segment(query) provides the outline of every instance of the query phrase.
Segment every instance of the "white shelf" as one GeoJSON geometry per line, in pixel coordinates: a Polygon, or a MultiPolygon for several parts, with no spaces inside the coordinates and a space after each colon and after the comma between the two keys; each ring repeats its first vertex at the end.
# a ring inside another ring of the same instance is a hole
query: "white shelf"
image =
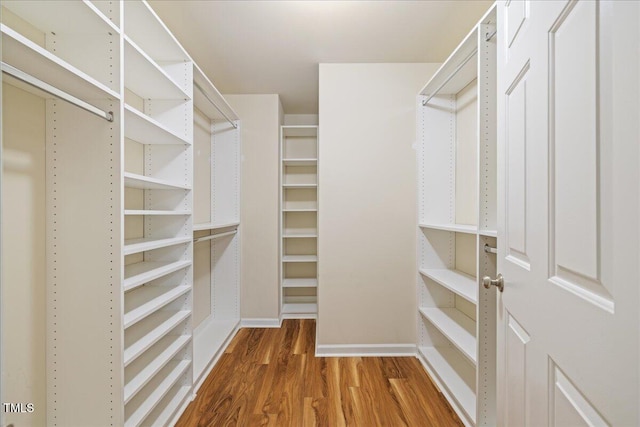
{"type": "Polygon", "coordinates": [[[142,238],[125,240],[124,255],[129,255],[146,251],[182,244],[187,243],[192,241],[192,236],[187,237],[178,237],[158,239],[148,238],[142,238]]]}
{"type": "Polygon", "coordinates": [[[189,56],[177,40],[149,6],[146,2],[128,1],[124,1],[124,14],[126,18],[124,23],[125,33],[147,52],[155,61],[173,61],[173,62],[190,60],[189,56]]]}
{"type": "Polygon", "coordinates": [[[174,328],[189,317],[192,311],[186,310],[179,311],[159,311],[155,320],[154,327],[149,330],[145,330],[143,334],[124,349],[124,366],[127,366],[153,345],[169,333],[174,328]]]}
{"type": "Polygon", "coordinates": [[[291,263],[312,262],[317,262],[317,255],[286,255],[282,257],[282,261],[285,263],[291,263]]]}
{"type": "Polygon", "coordinates": [[[444,224],[424,223],[419,224],[420,228],[439,230],[457,232],[457,233],[476,234],[478,231],[477,226],[473,225],[451,224],[444,224]]]}
{"type": "Polygon", "coordinates": [[[169,181],[148,177],[142,175],[126,172],[124,174],[124,183],[125,187],[146,190],[190,190],[191,186],[173,183],[169,181]]]}
{"type": "Polygon", "coordinates": [[[285,303],[283,306],[282,313],[285,314],[317,314],[317,303],[285,303]]]}
{"type": "Polygon", "coordinates": [[[127,381],[124,387],[124,398],[125,406],[147,383],[181,351],[192,338],[188,335],[181,335],[179,336],[167,336],[161,339],[156,345],[162,346],[162,350],[155,353],[149,356],[149,361],[145,360],[144,368],[139,371],[134,377],[127,381]]]}
{"type": "Polygon", "coordinates": [[[221,229],[233,227],[236,227],[240,225],[240,221],[235,221],[233,222],[217,224],[209,223],[194,224],[193,229],[195,231],[201,231],[221,229]]]}
{"type": "Polygon", "coordinates": [[[475,370],[461,354],[456,349],[450,348],[419,347],[420,352],[443,387],[445,387],[447,392],[458,404],[468,418],[475,424],[476,416],[475,370]]]}
{"type": "Polygon", "coordinates": [[[125,329],[160,309],[191,290],[191,285],[181,285],[176,287],[154,286],[148,286],[139,288],[131,291],[125,297],[125,311],[123,324],[125,329]]]}
{"type": "Polygon", "coordinates": [[[169,363],[158,376],[158,380],[152,384],[148,384],[154,388],[142,403],[141,402],[134,412],[130,414],[125,423],[125,427],[135,427],[140,425],[158,405],[171,389],[185,373],[191,364],[190,360],[181,360],[183,361],[169,363]]]}
{"type": "Polygon", "coordinates": [[[318,125],[284,125],[281,126],[283,137],[317,137],[318,131],[318,125]]]}
{"type": "Polygon", "coordinates": [[[281,186],[285,189],[314,189],[318,187],[318,184],[284,184],[281,186]]]}
{"type": "Polygon", "coordinates": [[[475,335],[476,323],[471,319],[455,308],[420,308],[420,313],[440,331],[457,348],[475,365],[477,364],[476,345],[476,337],[475,335]]]}
{"type": "Polygon", "coordinates": [[[239,319],[216,319],[212,317],[202,322],[194,331],[194,378],[199,379],[211,361],[221,348],[224,343],[231,335],[239,323],[239,319]]]}
{"type": "MultiPolygon", "coordinates": [[[[104,84],[26,38],[4,24],[0,24],[2,44],[2,60],[6,63],[39,79],[61,90],[88,102],[94,99],[120,99],[119,95],[104,84]]],[[[53,97],[47,93],[46,97],[53,97]]]]}
{"type": "Polygon", "coordinates": [[[92,34],[105,34],[109,32],[120,33],[119,29],[100,11],[90,2],[80,1],[57,2],[45,1],[34,2],[20,1],[6,1],[2,5],[44,33],[53,32],[63,34],[83,35],[92,34]]]}
{"type": "Polygon", "coordinates": [[[315,288],[319,285],[316,278],[287,278],[283,280],[283,288],[315,288]]]}
{"type": "Polygon", "coordinates": [[[180,136],[159,122],[151,118],[125,103],[125,136],[130,139],[142,144],[159,144],[182,145],[191,145],[187,138],[180,136]]]}
{"type": "Polygon", "coordinates": [[[284,234],[283,233],[283,238],[314,238],[318,237],[318,235],[316,231],[312,232],[306,231],[296,231],[286,230],[284,234]]]}
{"type": "Polygon", "coordinates": [[[124,273],[125,279],[123,285],[124,292],[126,292],[144,284],[190,266],[192,262],[189,260],[179,260],[181,261],[169,262],[155,262],[145,261],[133,264],[127,265],[124,268],[124,273]]]}
{"type": "Polygon", "coordinates": [[[125,210],[124,214],[128,216],[182,216],[191,215],[191,211],[183,211],[161,210],[125,210]]]}
{"type": "Polygon", "coordinates": [[[290,209],[285,208],[284,210],[283,208],[283,212],[317,212],[318,210],[319,209],[313,208],[288,208],[290,209]]]}
{"type": "Polygon", "coordinates": [[[125,87],[144,99],[174,99],[178,100],[182,99],[187,100],[191,97],[176,84],[166,72],[150,57],[127,36],[125,35],[124,51],[126,67],[124,67],[125,75],[125,87]]]}
{"type": "Polygon", "coordinates": [[[497,239],[497,230],[480,230],[479,233],[481,236],[490,237],[496,237],[497,239]]]}
{"type": "Polygon", "coordinates": [[[173,396],[167,395],[171,398],[166,404],[158,405],[147,417],[147,425],[153,426],[168,425],[170,418],[178,409],[185,400],[191,391],[191,386],[180,386],[173,396]]]}
{"type": "Polygon", "coordinates": [[[283,159],[282,161],[285,166],[317,166],[318,159],[316,158],[289,158],[287,159],[283,159]]]}
{"type": "Polygon", "coordinates": [[[472,303],[477,304],[478,283],[474,277],[456,270],[446,269],[420,269],[419,272],[424,276],[432,280],[472,303]]]}

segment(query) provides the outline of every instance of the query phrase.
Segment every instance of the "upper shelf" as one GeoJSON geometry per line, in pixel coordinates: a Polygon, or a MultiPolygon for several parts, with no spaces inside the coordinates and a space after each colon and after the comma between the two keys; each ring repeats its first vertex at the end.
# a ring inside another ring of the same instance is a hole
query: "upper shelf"
{"type": "Polygon", "coordinates": [[[144,1],[124,1],[124,33],[139,46],[152,58],[156,61],[166,61],[170,62],[181,61],[191,61],[190,57],[177,40],[159,18],[149,5],[144,1]]]}
{"type": "Polygon", "coordinates": [[[282,160],[283,164],[286,166],[316,166],[317,164],[317,158],[287,158],[282,160]]]}
{"type": "Polygon", "coordinates": [[[76,97],[84,100],[99,99],[119,99],[119,95],[102,83],[28,39],[4,24],[0,24],[2,43],[2,60],[8,64],[76,97]]]}
{"type": "Polygon", "coordinates": [[[190,145],[189,141],[181,137],[167,127],[137,110],[129,105],[125,105],[125,135],[126,137],[142,144],[165,144],[190,145]]]}
{"type": "Polygon", "coordinates": [[[317,136],[318,130],[318,126],[314,125],[285,125],[281,127],[282,131],[282,135],[285,137],[304,137],[317,136]]]}
{"type": "Polygon", "coordinates": [[[240,120],[237,114],[218,90],[194,61],[193,66],[193,79],[194,85],[200,87],[194,87],[193,94],[194,106],[211,120],[226,120],[225,115],[231,120],[240,120]]]}
{"type": "Polygon", "coordinates": [[[125,74],[125,87],[133,92],[140,97],[147,99],[189,99],[190,95],[188,94],[159,66],[155,60],[151,57],[126,35],[125,37],[125,63],[128,65],[124,68],[125,74]]]}
{"type": "Polygon", "coordinates": [[[455,224],[448,224],[420,223],[419,225],[421,228],[438,230],[469,234],[476,234],[478,230],[477,226],[473,225],[455,224]]]}

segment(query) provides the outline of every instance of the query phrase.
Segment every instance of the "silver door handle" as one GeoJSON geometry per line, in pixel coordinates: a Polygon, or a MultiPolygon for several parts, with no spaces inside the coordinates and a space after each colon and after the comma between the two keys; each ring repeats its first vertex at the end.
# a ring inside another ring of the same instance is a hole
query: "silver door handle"
{"type": "Polygon", "coordinates": [[[488,276],[484,276],[482,280],[483,285],[486,289],[490,289],[491,286],[496,286],[500,292],[503,292],[504,288],[504,280],[502,274],[498,274],[496,278],[497,279],[492,279],[488,276]]]}

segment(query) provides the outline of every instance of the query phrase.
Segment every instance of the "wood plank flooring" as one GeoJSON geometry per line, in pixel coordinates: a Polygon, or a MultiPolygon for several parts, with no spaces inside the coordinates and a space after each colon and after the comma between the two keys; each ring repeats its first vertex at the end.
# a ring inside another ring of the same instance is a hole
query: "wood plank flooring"
{"type": "Polygon", "coordinates": [[[462,426],[460,420],[431,381],[417,359],[410,357],[352,357],[318,358],[314,356],[315,320],[285,320],[281,329],[241,329],[201,387],[196,398],[188,407],[178,422],[177,427],[196,426],[325,426],[329,427],[344,426],[409,426],[462,426]]]}

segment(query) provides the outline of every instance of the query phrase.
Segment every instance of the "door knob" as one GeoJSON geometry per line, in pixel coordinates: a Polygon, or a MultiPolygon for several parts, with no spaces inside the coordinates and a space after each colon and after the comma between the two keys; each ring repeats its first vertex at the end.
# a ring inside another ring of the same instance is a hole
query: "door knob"
{"type": "Polygon", "coordinates": [[[504,288],[504,280],[502,274],[498,274],[496,278],[497,279],[492,279],[488,276],[484,276],[482,282],[483,284],[486,289],[490,289],[491,286],[496,286],[500,292],[503,292],[504,288]]]}

